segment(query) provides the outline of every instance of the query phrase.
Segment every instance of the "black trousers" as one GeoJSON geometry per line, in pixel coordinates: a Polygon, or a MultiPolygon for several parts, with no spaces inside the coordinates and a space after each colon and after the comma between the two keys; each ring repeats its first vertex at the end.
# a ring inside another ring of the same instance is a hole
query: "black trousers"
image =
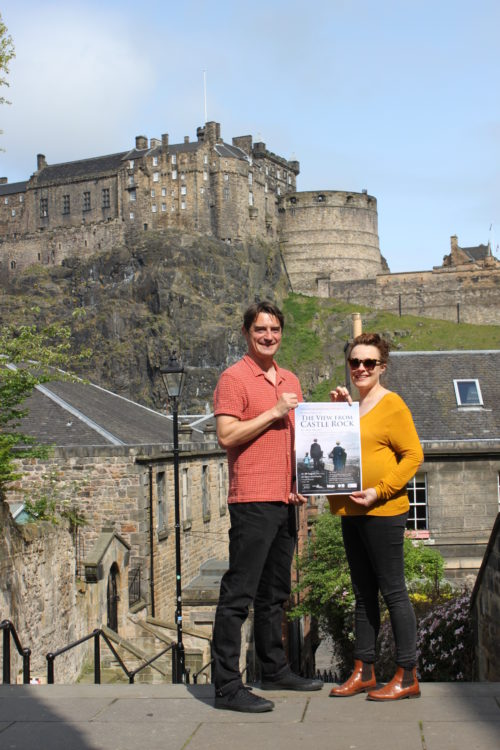
{"type": "Polygon", "coordinates": [[[231,523],[229,534],[229,568],[222,578],[213,636],[214,678],[216,689],[228,694],[237,689],[242,683],[239,667],[241,644],[241,628],[248,615],[249,607],[253,601],[255,648],[261,664],[263,677],[274,678],[289,670],[282,641],[282,625],[284,605],[289,597],[291,589],[291,567],[296,537],[295,506],[279,502],[250,502],[229,504],[231,523]]]}
{"type": "Polygon", "coordinates": [[[355,658],[371,664],[375,661],[376,643],[380,625],[379,592],[381,593],[388,608],[396,646],[396,661],[399,666],[411,670],[416,664],[416,619],[407,591],[404,573],[403,543],[407,517],[407,513],[390,517],[360,516],[342,516],[342,530],[355,598],[355,658]]]}

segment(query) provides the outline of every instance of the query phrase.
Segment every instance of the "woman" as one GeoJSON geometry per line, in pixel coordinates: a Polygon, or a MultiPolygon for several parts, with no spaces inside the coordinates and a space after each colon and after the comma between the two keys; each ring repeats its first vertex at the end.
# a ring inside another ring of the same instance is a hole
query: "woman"
{"type": "MultiPolygon", "coordinates": [[[[401,398],[381,385],[380,378],[387,366],[390,345],[377,334],[365,333],[355,338],[349,350],[348,359],[352,381],[359,391],[363,490],[344,496],[329,496],[330,511],[342,517],[342,530],[355,598],[355,661],[353,673],[345,683],[331,690],[330,697],[345,697],[368,691],[368,699],[382,701],[419,697],[420,693],[416,672],[416,620],[406,587],[404,572],[403,541],[409,507],[406,485],[415,474],[424,457],[410,411],[401,398]],[[380,624],[379,590],[388,608],[395,640],[397,670],[392,680],[384,687],[377,689],[374,668],[376,643],[380,624]]],[[[337,387],[330,395],[332,401],[353,402],[346,387],[337,387]]]]}

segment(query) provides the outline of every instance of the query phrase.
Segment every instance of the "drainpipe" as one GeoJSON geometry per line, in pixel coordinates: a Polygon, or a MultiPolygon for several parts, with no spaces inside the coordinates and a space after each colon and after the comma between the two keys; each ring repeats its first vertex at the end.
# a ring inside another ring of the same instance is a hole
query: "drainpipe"
{"type": "MultiPolygon", "coordinates": [[[[360,313],[351,313],[352,327],[352,340],[362,333],[362,321],[360,313]]],[[[345,382],[346,386],[350,394],[351,390],[350,369],[349,370],[347,359],[347,351],[349,347],[351,342],[347,341],[344,347],[345,365],[345,382]]]]}
{"type": "Polygon", "coordinates": [[[150,552],[150,589],[151,611],[151,616],[155,618],[155,606],[154,583],[154,547],[153,512],[153,467],[150,463],[148,467],[149,475],[149,530],[150,552]]]}

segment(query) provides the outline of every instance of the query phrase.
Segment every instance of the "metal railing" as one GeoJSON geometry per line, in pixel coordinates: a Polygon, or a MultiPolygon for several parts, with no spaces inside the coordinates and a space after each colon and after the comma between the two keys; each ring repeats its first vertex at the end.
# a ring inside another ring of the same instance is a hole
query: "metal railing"
{"type": "MultiPolygon", "coordinates": [[[[197,684],[198,676],[204,672],[210,667],[212,667],[213,663],[214,663],[214,659],[211,659],[210,661],[201,667],[198,671],[193,674],[193,684],[197,684]]],[[[212,682],[212,678],[211,676],[211,680],[212,682]]]]}
{"type": "Polygon", "coordinates": [[[139,666],[138,668],[132,671],[128,669],[112,644],[110,640],[102,629],[95,629],[92,633],[54,652],[47,654],[47,684],[54,684],[54,660],[60,655],[94,638],[94,684],[101,684],[101,651],[100,638],[102,638],[118,662],[128,679],[130,684],[134,684],[135,676],[144,669],[152,664],[159,658],[171,650],[174,655],[174,649],[177,644],[171,644],[153,657],[139,666]]]}
{"type": "Polygon", "coordinates": [[[0,628],[3,632],[3,684],[10,684],[11,678],[11,637],[19,654],[23,660],[23,684],[30,684],[30,665],[31,649],[27,648],[23,648],[20,641],[14,626],[10,620],[3,620],[0,624],[0,628]]]}
{"type": "Polygon", "coordinates": [[[130,570],[128,578],[129,582],[129,607],[132,607],[135,603],[139,601],[141,597],[141,567],[135,567],[130,570]]]}

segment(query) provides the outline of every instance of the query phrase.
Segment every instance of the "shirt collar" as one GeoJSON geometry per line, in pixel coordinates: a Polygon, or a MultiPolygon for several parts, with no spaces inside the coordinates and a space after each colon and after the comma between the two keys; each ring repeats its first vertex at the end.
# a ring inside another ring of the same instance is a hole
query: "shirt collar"
{"type": "MultiPolygon", "coordinates": [[[[251,357],[247,354],[243,355],[243,359],[250,368],[255,377],[259,377],[260,376],[265,377],[265,373],[263,371],[251,357]]],[[[277,380],[276,384],[280,383],[285,379],[284,370],[281,369],[277,363],[273,359],[273,365],[276,371],[277,376],[277,380]]]]}

